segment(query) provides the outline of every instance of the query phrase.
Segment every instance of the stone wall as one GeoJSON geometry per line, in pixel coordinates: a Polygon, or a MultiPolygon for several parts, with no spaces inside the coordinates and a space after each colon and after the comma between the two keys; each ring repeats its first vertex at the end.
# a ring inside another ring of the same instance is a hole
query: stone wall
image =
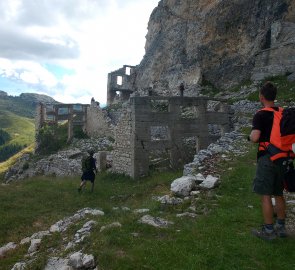
{"type": "Polygon", "coordinates": [[[90,107],[87,108],[87,110],[86,133],[91,137],[101,137],[108,136],[113,137],[113,130],[111,126],[111,120],[107,118],[106,112],[102,110],[99,105],[94,102],[92,102],[90,106],[90,107]]]}
{"type": "Polygon", "coordinates": [[[208,98],[202,97],[197,98],[191,97],[130,97],[131,110],[126,110],[115,130],[115,144],[113,154],[113,171],[123,173],[135,178],[147,175],[151,164],[151,158],[154,153],[158,154],[158,158],[164,157],[169,162],[169,166],[174,169],[179,168],[184,164],[192,159],[194,154],[198,151],[207,147],[210,143],[216,141],[223,133],[231,131],[231,113],[228,105],[222,103],[213,110],[208,110],[208,98]],[[217,125],[221,131],[221,135],[213,135],[209,133],[210,125],[217,125]],[[194,152],[189,155],[185,144],[191,140],[194,144],[194,152]]]}
{"type": "Polygon", "coordinates": [[[108,74],[107,95],[107,104],[109,105],[118,102],[123,102],[128,100],[130,96],[130,94],[134,91],[132,83],[132,75],[134,71],[134,66],[126,65],[123,66],[123,67],[115,71],[111,72],[108,74]]]}
{"type": "Polygon", "coordinates": [[[132,130],[131,113],[130,109],[126,109],[122,112],[122,116],[119,122],[114,131],[115,137],[114,151],[112,152],[113,158],[113,171],[118,173],[122,173],[127,175],[131,175],[131,146],[132,130]]]}

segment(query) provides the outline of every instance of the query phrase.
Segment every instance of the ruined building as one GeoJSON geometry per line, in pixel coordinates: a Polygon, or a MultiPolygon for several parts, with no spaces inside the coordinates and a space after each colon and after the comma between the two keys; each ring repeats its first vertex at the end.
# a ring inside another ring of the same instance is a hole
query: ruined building
{"type": "Polygon", "coordinates": [[[158,166],[169,167],[173,169],[180,168],[186,163],[192,161],[194,154],[201,149],[205,148],[212,142],[217,140],[222,134],[231,130],[231,112],[228,105],[221,102],[216,109],[210,111],[208,106],[209,98],[201,97],[130,97],[130,107],[126,108],[121,120],[115,128],[115,145],[113,153],[113,167],[114,171],[129,175],[134,178],[144,176],[148,174],[150,167],[158,162],[158,166]],[[211,127],[216,127],[218,131],[215,135],[209,132],[211,127]]]}
{"type": "Polygon", "coordinates": [[[113,136],[112,128],[109,120],[106,114],[100,107],[98,103],[92,100],[91,104],[42,104],[41,102],[37,108],[36,119],[36,133],[45,124],[54,125],[58,125],[59,121],[60,122],[68,121],[68,142],[73,138],[73,131],[74,127],[79,127],[87,134],[91,137],[113,136]]]}
{"type": "Polygon", "coordinates": [[[108,74],[107,95],[107,104],[109,105],[114,103],[115,102],[124,102],[128,100],[131,94],[134,90],[134,88],[132,84],[131,76],[134,72],[134,66],[131,66],[125,65],[121,68],[115,71],[108,74]]]}
{"type": "Polygon", "coordinates": [[[217,104],[212,111],[207,104],[213,100],[206,97],[169,97],[151,96],[143,97],[137,96],[130,98],[129,105],[123,108],[120,119],[116,126],[113,126],[105,112],[94,102],[89,105],[75,104],[39,105],[37,116],[37,127],[41,128],[44,123],[58,124],[59,121],[68,121],[68,140],[70,141],[73,135],[73,126],[81,126],[85,132],[92,137],[109,136],[114,137],[115,141],[114,150],[112,151],[113,161],[113,171],[125,174],[135,178],[147,175],[152,166],[157,166],[174,169],[179,168],[192,160],[195,153],[200,149],[206,148],[210,143],[218,139],[222,134],[231,130],[231,112],[228,105],[220,100],[214,100],[217,104]],[[215,129],[215,134],[211,131],[215,129]]]}

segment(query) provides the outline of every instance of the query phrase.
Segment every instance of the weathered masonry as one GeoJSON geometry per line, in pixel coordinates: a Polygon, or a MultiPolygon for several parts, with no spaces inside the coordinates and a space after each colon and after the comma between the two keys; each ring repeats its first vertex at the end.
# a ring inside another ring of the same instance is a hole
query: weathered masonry
{"type": "Polygon", "coordinates": [[[40,103],[37,109],[36,122],[36,132],[46,123],[54,124],[56,125],[62,121],[68,121],[68,142],[73,136],[73,126],[80,126],[84,130],[86,129],[87,115],[87,109],[90,105],[78,104],[51,104],[49,105],[40,103]]]}
{"type": "Polygon", "coordinates": [[[115,130],[115,136],[116,144],[113,153],[113,170],[120,173],[124,173],[134,178],[140,177],[148,174],[152,159],[160,156],[168,161],[171,168],[179,168],[186,162],[191,161],[195,153],[201,149],[206,148],[210,143],[216,141],[223,133],[231,131],[231,116],[230,106],[219,100],[202,97],[157,97],[159,96],[139,97],[130,97],[131,107],[126,110],[115,130]],[[208,110],[208,100],[212,100],[220,102],[219,107],[214,110],[208,110]],[[218,128],[220,133],[216,135],[210,134],[209,129],[213,126],[218,128]],[[190,153],[186,145],[194,143],[194,152],[190,153]]]}
{"type": "Polygon", "coordinates": [[[134,70],[134,66],[125,65],[121,68],[115,71],[108,74],[107,95],[107,104],[109,105],[113,103],[117,100],[118,101],[123,102],[128,100],[130,96],[130,95],[133,91],[131,80],[131,74],[132,74],[134,70]]]}

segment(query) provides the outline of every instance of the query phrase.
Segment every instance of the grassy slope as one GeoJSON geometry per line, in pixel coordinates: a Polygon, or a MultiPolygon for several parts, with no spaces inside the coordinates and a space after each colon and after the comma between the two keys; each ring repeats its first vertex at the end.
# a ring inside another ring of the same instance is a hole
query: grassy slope
{"type": "Polygon", "coordinates": [[[20,116],[25,117],[33,118],[35,113],[35,107],[29,102],[25,101],[18,97],[14,97],[8,96],[4,98],[0,98],[0,111],[8,111],[20,116]]]}
{"type": "Polygon", "coordinates": [[[7,160],[3,162],[0,162],[0,183],[2,179],[3,178],[5,173],[8,169],[11,166],[16,162],[18,158],[20,158],[23,154],[28,153],[32,153],[34,151],[35,145],[34,143],[31,144],[19,152],[11,157],[7,160]]]}
{"type": "MultiPolygon", "coordinates": [[[[35,232],[49,228],[49,226],[65,216],[72,215],[75,211],[84,207],[99,208],[105,212],[105,216],[96,218],[90,217],[98,222],[91,235],[91,239],[86,241],[81,245],[86,253],[94,255],[102,269],[238,269],[295,269],[295,255],[293,254],[294,238],[284,239],[278,239],[271,243],[265,242],[252,236],[250,232],[251,228],[257,227],[261,218],[260,204],[256,195],[251,192],[251,184],[255,169],[255,150],[253,149],[247,156],[218,166],[224,170],[220,187],[211,193],[203,193],[197,203],[197,214],[207,209],[208,215],[200,215],[195,219],[187,217],[177,218],[176,214],[187,210],[189,203],[178,206],[163,206],[152,200],[152,196],[168,194],[171,181],[181,174],[165,173],[155,175],[139,181],[134,181],[120,176],[108,175],[101,175],[97,180],[96,191],[92,194],[87,190],[79,196],[76,190],[79,182],[79,178],[57,179],[35,179],[0,187],[0,227],[1,233],[0,246],[11,241],[19,241],[35,232]],[[151,215],[161,217],[174,222],[168,229],[158,229],[138,223],[140,215],[129,212],[112,210],[117,206],[126,206],[132,209],[141,208],[149,208],[151,215]],[[122,224],[122,228],[109,230],[100,234],[100,227],[117,221],[122,224]],[[137,237],[132,236],[132,233],[138,233],[137,237]],[[230,166],[234,170],[227,170],[230,166]]],[[[31,269],[43,269],[47,254],[49,248],[57,248],[61,246],[63,237],[58,233],[42,242],[39,259],[31,269]]],[[[8,258],[3,260],[0,269],[8,269],[25,254],[26,246],[12,253],[8,258]]],[[[72,234],[81,227],[85,221],[73,226],[69,230],[72,234]]]]}
{"type": "Polygon", "coordinates": [[[34,119],[19,116],[15,114],[8,111],[0,111],[0,124],[1,128],[8,132],[11,135],[12,139],[9,143],[9,144],[13,144],[28,145],[34,142],[35,138],[35,132],[34,119]]]}

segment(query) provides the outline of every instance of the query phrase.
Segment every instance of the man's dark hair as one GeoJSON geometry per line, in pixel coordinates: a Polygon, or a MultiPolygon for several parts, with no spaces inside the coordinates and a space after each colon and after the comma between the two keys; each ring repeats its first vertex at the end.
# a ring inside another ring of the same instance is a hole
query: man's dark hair
{"type": "Polygon", "coordinates": [[[260,94],[263,95],[266,100],[270,101],[274,101],[276,99],[277,91],[277,87],[272,83],[268,81],[268,82],[265,83],[260,89],[260,94]]]}

